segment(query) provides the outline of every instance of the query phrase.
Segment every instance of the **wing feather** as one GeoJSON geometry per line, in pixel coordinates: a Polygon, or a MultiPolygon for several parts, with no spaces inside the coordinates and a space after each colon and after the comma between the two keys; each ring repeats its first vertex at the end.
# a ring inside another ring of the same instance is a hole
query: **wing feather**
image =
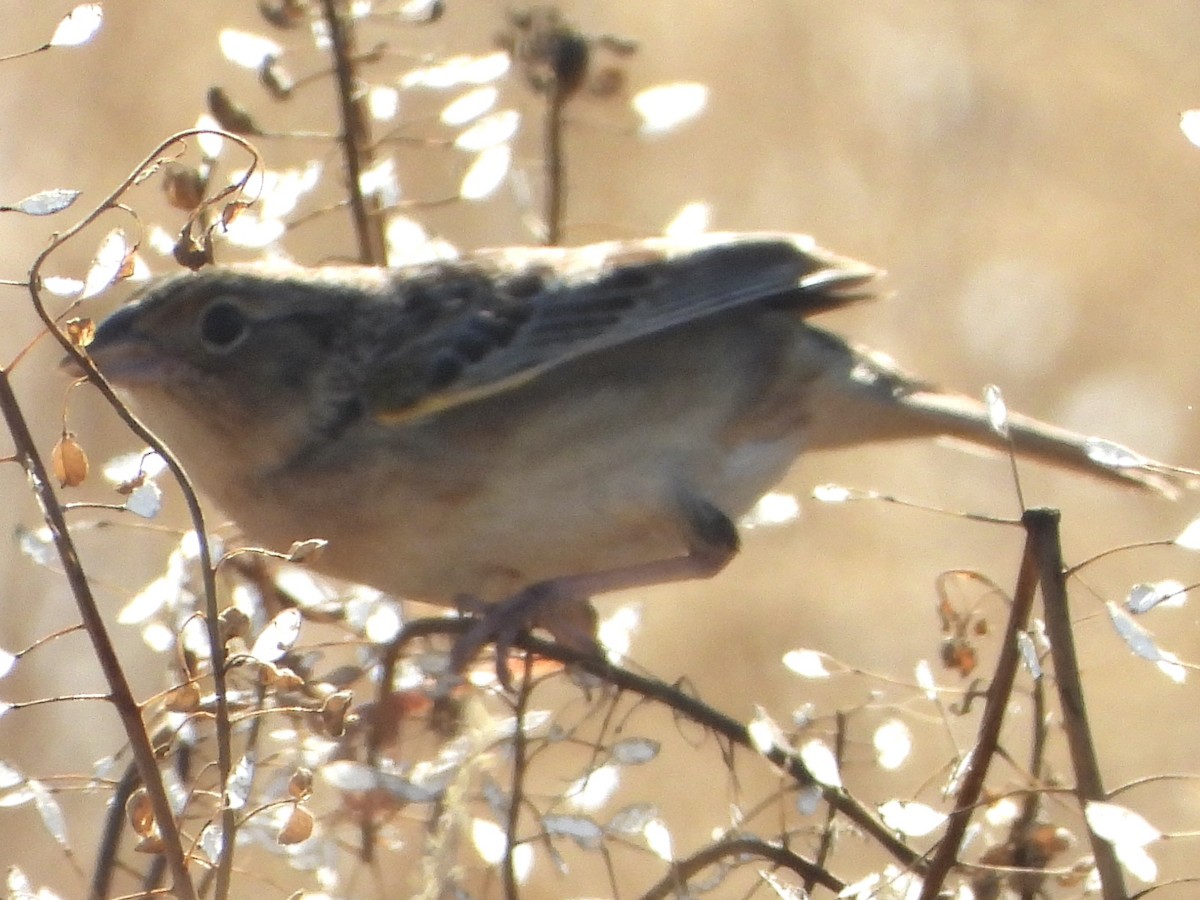
{"type": "Polygon", "coordinates": [[[397,328],[380,330],[365,389],[373,414],[387,421],[406,421],[512,389],[568,361],[754,303],[784,306],[806,316],[866,297],[864,287],[877,273],[872,267],[819,250],[807,239],[789,235],[708,235],[701,242],[664,239],[612,243],[574,249],[528,248],[487,251],[431,268],[398,271],[392,288],[403,297],[404,319],[397,328]]]}

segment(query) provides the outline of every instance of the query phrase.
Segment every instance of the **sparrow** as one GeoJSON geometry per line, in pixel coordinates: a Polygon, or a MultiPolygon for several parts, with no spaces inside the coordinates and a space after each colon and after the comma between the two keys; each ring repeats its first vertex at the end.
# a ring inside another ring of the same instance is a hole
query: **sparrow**
{"type": "Polygon", "coordinates": [[[86,353],[182,461],[194,483],[256,544],[278,549],[312,537],[329,542],[312,564],[320,571],[408,598],[475,610],[479,621],[454,652],[460,668],[488,641],[503,645],[522,629],[540,625],[576,647],[594,647],[594,594],[715,575],[738,553],[737,519],[778,482],[801,452],[912,438],[950,435],[1118,482],[1169,491],[1169,469],[1105,443],[1014,413],[997,429],[985,404],[910,376],[886,359],[811,323],[814,316],[871,297],[878,270],[792,234],[752,233],[617,241],[573,248],[525,247],[475,251],[457,258],[395,268],[245,264],[165,276],[101,323],[86,353]]]}

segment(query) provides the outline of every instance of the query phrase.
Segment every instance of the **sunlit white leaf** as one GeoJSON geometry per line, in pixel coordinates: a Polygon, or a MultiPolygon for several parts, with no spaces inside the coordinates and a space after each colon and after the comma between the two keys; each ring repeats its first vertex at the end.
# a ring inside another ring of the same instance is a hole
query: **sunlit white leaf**
{"type": "Polygon", "coordinates": [[[497,88],[489,85],[467,91],[453,100],[441,111],[440,118],[442,123],[451,126],[462,125],[476,118],[491,109],[495,104],[499,95],[497,88]]]}
{"type": "Polygon", "coordinates": [[[193,654],[200,660],[206,660],[210,658],[211,648],[209,640],[209,635],[205,621],[200,616],[190,616],[179,630],[178,639],[182,647],[187,651],[193,654]]]}
{"type": "Polygon", "coordinates": [[[399,104],[399,92],[394,88],[376,85],[369,89],[367,95],[367,102],[371,117],[377,121],[389,121],[397,116],[399,104]]]}
{"type": "Polygon", "coordinates": [[[1200,550],[1200,516],[1189,523],[1181,533],[1175,538],[1174,543],[1178,546],[1192,550],[1200,550]]]}
{"type": "Polygon", "coordinates": [[[988,385],[984,392],[984,399],[990,426],[995,433],[1004,438],[1009,436],[1007,407],[999,387],[995,385],[988,385]]]}
{"type": "Polygon", "coordinates": [[[1187,669],[1179,659],[1177,655],[1169,651],[1159,649],[1160,657],[1156,664],[1160,671],[1174,682],[1182,685],[1187,679],[1187,669]]]}
{"type": "Polygon", "coordinates": [[[20,771],[5,761],[0,760],[0,790],[7,790],[25,782],[25,778],[20,771]]]}
{"type": "Polygon", "coordinates": [[[933,677],[932,670],[927,660],[920,659],[915,667],[915,677],[918,685],[924,692],[926,699],[933,701],[937,699],[937,688],[933,677]]]}
{"type": "Polygon", "coordinates": [[[400,88],[416,87],[447,88],[462,85],[482,85],[496,80],[507,72],[511,64],[509,54],[502,51],[478,56],[461,55],[448,58],[435,65],[411,70],[400,78],[400,88]]]}
{"type": "Polygon", "coordinates": [[[1119,843],[1114,846],[1115,854],[1120,863],[1135,877],[1143,883],[1151,883],[1157,880],[1158,876],[1157,864],[1143,846],[1139,846],[1126,843],[1119,843]]]}
{"type": "Polygon", "coordinates": [[[1017,802],[1009,797],[1004,797],[990,804],[984,809],[984,818],[989,825],[997,828],[1006,827],[1014,821],[1020,813],[1021,809],[1017,802]]]}
{"type": "Polygon", "coordinates": [[[423,227],[413,219],[400,215],[394,215],[388,219],[385,234],[389,266],[412,265],[435,261],[455,259],[459,255],[456,249],[444,239],[430,237],[423,227]]]}
{"type": "Polygon", "coordinates": [[[244,808],[249,798],[255,771],[255,760],[252,753],[246,753],[235,764],[230,773],[226,786],[226,801],[229,807],[235,809],[240,809],[244,808]]]}
{"type": "Polygon", "coordinates": [[[154,481],[147,481],[129,493],[125,503],[125,508],[137,516],[148,519],[154,518],[161,510],[163,499],[163,492],[154,481]]]}
{"type": "Polygon", "coordinates": [[[207,858],[212,863],[216,863],[220,858],[224,845],[224,833],[222,827],[217,822],[211,822],[202,829],[197,847],[207,858]]]}
{"type": "Polygon", "coordinates": [[[1182,113],[1180,117],[1180,128],[1186,139],[1195,145],[1200,147],[1200,109],[1191,109],[1182,113]]]}
{"type": "Polygon", "coordinates": [[[401,198],[401,190],[395,169],[394,158],[386,157],[379,160],[372,166],[361,173],[360,178],[360,186],[364,195],[375,198],[381,206],[388,207],[395,206],[401,198]]]}
{"type": "Polygon", "coordinates": [[[756,714],[747,726],[747,730],[750,742],[754,748],[764,755],[778,749],[784,749],[788,748],[788,743],[781,729],[762,707],[756,705],[756,714]]]}
{"type": "Polygon", "coordinates": [[[475,846],[475,852],[479,854],[479,858],[489,865],[497,865],[504,862],[504,850],[509,844],[508,835],[494,822],[485,818],[474,818],[470,824],[470,840],[475,846]]]}
{"type": "Polygon", "coordinates": [[[11,206],[0,206],[0,210],[14,211],[33,216],[42,216],[54,214],[69,207],[81,193],[77,190],[65,189],[48,189],[26,197],[11,206]]]}
{"type": "MultiPolygon", "coordinates": [[[[322,161],[313,159],[301,166],[284,169],[257,170],[249,176],[245,189],[247,196],[257,198],[257,203],[253,210],[242,210],[229,226],[231,227],[248,212],[264,221],[282,219],[294,211],[303,197],[314,190],[319,185],[323,167],[322,161]]],[[[382,178],[387,176],[375,175],[375,169],[371,169],[372,175],[363,174],[364,184],[360,181],[365,192],[372,193],[381,190],[380,186],[370,181],[372,177],[382,178]]],[[[391,158],[386,157],[382,163],[390,166],[391,158]]],[[[234,173],[235,178],[243,178],[243,172],[234,173]]],[[[385,168],[383,172],[391,171],[385,168]]]]}
{"type": "Polygon", "coordinates": [[[142,640],[154,653],[161,653],[169,650],[175,645],[175,632],[164,623],[156,620],[145,624],[141,631],[142,640]]]}
{"type": "Polygon", "coordinates": [[[163,609],[177,604],[185,589],[178,573],[167,573],[154,579],[125,604],[118,613],[117,620],[120,624],[126,625],[141,624],[163,609]]]}
{"type": "Polygon", "coordinates": [[[873,743],[879,765],[886,770],[898,769],[908,758],[911,753],[913,744],[912,733],[904,722],[893,717],[882,723],[874,732],[873,743]]]}
{"type": "Polygon", "coordinates": [[[690,237],[702,234],[708,230],[711,217],[711,205],[701,201],[693,201],[684,205],[664,228],[664,234],[669,237],[676,238],[690,237]]]}
{"type": "Polygon", "coordinates": [[[972,763],[975,748],[971,748],[961,757],[950,773],[946,783],[942,789],[942,797],[956,796],[960,789],[962,782],[972,763]]]}
{"type": "Polygon", "coordinates": [[[621,605],[599,623],[597,637],[603,648],[607,659],[615,665],[620,665],[629,653],[634,635],[641,621],[641,605],[636,603],[621,605]]]}
{"type": "Polygon", "coordinates": [[[78,46],[90,41],[100,28],[103,21],[103,9],[101,3],[88,3],[76,6],[59,22],[49,42],[49,46],[58,47],[78,46]]]}
{"type": "Polygon", "coordinates": [[[831,677],[824,663],[824,655],[817,651],[809,649],[797,649],[786,652],[782,659],[784,666],[793,672],[805,678],[814,679],[822,679],[831,677]]]}
{"type": "Polygon", "coordinates": [[[671,130],[694,118],[704,110],[708,100],[708,88],[703,84],[692,82],[676,82],[654,86],[638,92],[632,99],[633,108],[642,119],[641,133],[645,135],[660,134],[671,130]]]}
{"type": "Polygon", "coordinates": [[[68,298],[75,297],[81,293],[84,287],[84,282],[78,279],[60,276],[48,276],[42,278],[42,287],[55,296],[68,298]]]}
{"type": "Polygon", "coordinates": [[[928,835],[945,823],[947,815],[925,804],[915,801],[891,800],[879,806],[880,817],[888,828],[908,836],[917,837],[928,835]]]}
{"type": "Polygon", "coordinates": [[[378,644],[386,643],[395,638],[403,624],[399,608],[394,602],[381,598],[374,606],[364,625],[363,634],[368,641],[378,644]]]}
{"type": "Polygon", "coordinates": [[[1090,801],[1085,804],[1085,817],[1089,826],[1096,835],[1113,844],[1125,844],[1133,846],[1144,846],[1162,838],[1162,833],[1139,814],[1125,807],[1111,803],[1095,801],[1090,801]]]}
{"type": "Polygon", "coordinates": [[[511,147],[505,143],[487,148],[479,153],[464,174],[459,191],[459,196],[466,200],[481,200],[491,195],[503,182],[507,176],[511,165],[512,155],[511,147]]]}
{"type": "Polygon", "coordinates": [[[0,678],[3,678],[10,674],[18,661],[19,657],[8,651],[0,648],[0,678]]]}
{"type": "Polygon", "coordinates": [[[845,502],[853,498],[853,492],[849,489],[843,486],[834,484],[823,484],[813,488],[811,496],[816,500],[825,503],[840,503],[845,502]]]}
{"type": "Polygon", "coordinates": [[[541,821],[543,829],[552,837],[568,837],[584,850],[598,850],[603,840],[603,830],[593,821],[585,816],[557,814],[544,815],[541,821]]]}
{"type": "Polygon", "coordinates": [[[16,531],[18,545],[20,552],[42,567],[54,564],[59,559],[55,548],[52,531],[45,525],[32,530],[18,524],[16,531]]]}
{"type": "Polygon", "coordinates": [[[231,28],[224,28],[219,32],[218,41],[222,53],[231,63],[253,70],[260,69],[268,57],[277,58],[282,55],[283,49],[277,42],[261,35],[231,28]]]}
{"type": "Polygon", "coordinates": [[[637,803],[618,810],[609,821],[605,829],[612,833],[628,836],[642,834],[647,824],[661,815],[655,804],[647,803],[637,803]]]}
{"type": "Polygon", "coordinates": [[[489,113],[469,128],[461,132],[455,140],[454,147],[469,152],[478,152],[509,141],[516,133],[520,124],[520,114],[512,108],[489,113]]]}
{"type": "Polygon", "coordinates": [[[824,793],[821,787],[815,783],[800,786],[796,793],[795,806],[800,815],[805,816],[813,815],[821,805],[824,798],[824,793]]]}
{"type": "Polygon", "coordinates": [[[648,738],[636,737],[620,739],[611,748],[611,755],[614,761],[623,765],[640,765],[651,761],[657,757],[661,746],[659,742],[648,738]]]}
{"type": "Polygon", "coordinates": [[[809,772],[818,783],[826,787],[838,789],[842,787],[842,782],[836,758],[830,748],[822,740],[812,739],[802,745],[799,751],[800,758],[809,772]]]}
{"type": "Polygon", "coordinates": [[[870,873],[859,880],[847,885],[837,894],[837,898],[847,898],[847,900],[856,900],[878,897],[874,890],[880,883],[883,877],[881,873],[870,873]]]}
{"type": "MultiPolygon", "coordinates": [[[[29,786],[22,778],[22,784],[0,792],[0,808],[16,808],[34,802],[35,797],[34,792],[29,786]]],[[[10,708],[12,704],[0,703],[0,716],[10,708]]]]}
{"type": "Polygon", "coordinates": [[[224,226],[219,233],[230,243],[236,246],[251,249],[263,249],[281,240],[286,233],[286,224],[279,218],[263,218],[252,209],[243,209],[240,213],[224,226]]]}
{"type": "Polygon", "coordinates": [[[103,477],[112,484],[119,485],[130,483],[140,478],[155,478],[166,470],[166,461],[161,455],[148,449],[121,454],[106,461],[101,469],[103,477]]]}
{"type": "Polygon", "coordinates": [[[1184,605],[1187,599],[1186,586],[1174,579],[1168,579],[1155,583],[1142,583],[1133,586],[1126,598],[1124,605],[1127,610],[1135,615],[1146,613],[1157,606],[1178,607],[1184,605]]]}
{"type": "Polygon", "coordinates": [[[773,873],[761,869],[758,874],[765,884],[770,887],[773,894],[782,900],[808,900],[809,896],[802,887],[787,884],[773,873]]]}
{"type": "Polygon", "coordinates": [[[1041,677],[1043,673],[1040,660],[1032,637],[1026,631],[1019,631],[1016,637],[1018,648],[1022,661],[1033,678],[1037,679],[1041,677]]]}
{"type": "Polygon", "coordinates": [[[1085,442],[1084,451],[1088,458],[1099,465],[1115,469],[1144,467],[1148,462],[1145,457],[1118,443],[1100,438],[1088,437],[1085,442]]]}
{"type": "Polygon", "coordinates": [[[749,529],[765,526],[777,526],[787,524],[797,519],[800,513],[800,504],[794,495],[780,492],[768,492],[738,521],[741,527],[749,529]]]}
{"type": "Polygon", "coordinates": [[[27,786],[33,795],[35,807],[46,829],[60,846],[69,851],[70,847],[67,831],[66,819],[61,807],[49,789],[39,781],[29,779],[27,786]]]}
{"type": "Polygon", "coordinates": [[[336,760],[321,767],[320,774],[323,780],[336,790],[353,793],[366,792],[377,788],[380,783],[377,770],[357,761],[347,760],[336,760]]]}
{"type": "Polygon", "coordinates": [[[36,893],[30,880],[20,868],[14,865],[8,868],[5,885],[10,900],[36,900],[36,893]]]}
{"type": "Polygon", "coordinates": [[[1111,621],[1116,631],[1134,653],[1140,657],[1156,663],[1161,658],[1161,654],[1149,633],[1136,622],[1116,603],[1110,601],[1105,604],[1111,621]]]}
{"type": "Polygon", "coordinates": [[[406,0],[400,6],[398,12],[401,18],[408,22],[419,23],[426,23],[434,20],[436,16],[441,14],[443,0],[406,0]]]}
{"type": "Polygon", "coordinates": [[[253,657],[264,662],[275,662],[288,652],[295,644],[299,637],[303,620],[300,610],[293,608],[284,609],[268,623],[255,641],[250,653],[253,657]]]}
{"type": "Polygon", "coordinates": [[[563,795],[565,800],[574,808],[585,811],[594,811],[606,804],[615,792],[620,782],[620,771],[618,766],[613,764],[604,764],[577,779],[569,785],[563,795]]]}
{"type": "Polygon", "coordinates": [[[114,228],[101,241],[84,280],[84,287],[79,299],[86,299],[100,293],[110,286],[119,276],[129,252],[129,248],[124,231],[120,228],[114,228]]]}
{"type": "Polygon", "coordinates": [[[648,821],[643,829],[643,835],[647,843],[648,848],[658,857],[663,860],[669,862],[673,860],[673,847],[670,832],[665,822],[660,817],[648,821]]]}

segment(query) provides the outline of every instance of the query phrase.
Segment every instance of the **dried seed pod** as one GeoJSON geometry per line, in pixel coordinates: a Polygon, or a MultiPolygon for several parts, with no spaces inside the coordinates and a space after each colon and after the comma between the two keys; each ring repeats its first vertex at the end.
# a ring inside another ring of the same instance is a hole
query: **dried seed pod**
{"type": "Polygon", "coordinates": [[[82,483],[88,475],[89,465],[87,456],[81,445],[77,442],[73,433],[64,432],[53,448],[51,459],[54,473],[60,483],[60,487],[73,487],[82,483]]]}

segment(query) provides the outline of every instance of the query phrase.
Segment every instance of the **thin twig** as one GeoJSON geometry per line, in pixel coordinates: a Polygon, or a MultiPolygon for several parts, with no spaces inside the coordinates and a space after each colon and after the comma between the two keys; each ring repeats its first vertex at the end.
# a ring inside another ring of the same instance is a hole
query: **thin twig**
{"type": "Polygon", "coordinates": [[[360,262],[366,265],[386,265],[386,247],[377,204],[364,195],[361,182],[363,172],[371,166],[373,159],[362,87],[356,73],[353,25],[347,13],[345,0],[322,0],[322,13],[327,26],[333,55],[342,127],[340,137],[346,169],[346,184],[358,245],[360,262]]]}
{"type": "Polygon", "coordinates": [[[564,121],[563,113],[568,95],[556,84],[548,93],[544,126],[545,220],[546,232],[545,241],[548,246],[561,245],[563,226],[563,212],[566,202],[565,161],[563,141],[564,121]]]}
{"type": "Polygon", "coordinates": [[[997,749],[1005,712],[1008,706],[1020,659],[1018,634],[1025,630],[1033,605],[1036,592],[1038,569],[1037,547],[1032,522],[1046,512],[1041,510],[1028,510],[1021,518],[1028,532],[1012,603],[996,666],[988,691],[976,741],[956,798],[956,807],[949,817],[945,832],[931,860],[920,895],[921,900],[932,900],[937,897],[947,876],[956,863],[963,837],[982,792],[989,767],[997,749]]]}
{"type": "MultiPolygon", "coordinates": [[[[1039,564],[1041,588],[1044,600],[1046,632],[1050,643],[1065,733],[1075,774],[1076,792],[1081,803],[1106,800],[1095,747],[1089,726],[1070,616],[1059,532],[1059,515],[1055,512],[1043,511],[1030,525],[1031,536],[1035,541],[1039,564]]],[[[1088,833],[1104,900],[1123,900],[1127,896],[1122,870],[1112,845],[1099,836],[1089,826],[1088,833]]]]}
{"type": "Polygon", "coordinates": [[[765,841],[760,838],[751,836],[740,836],[721,840],[704,848],[688,857],[673,863],[670,872],[641,896],[638,900],[662,900],[675,895],[679,887],[704,869],[726,859],[749,856],[769,860],[777,866],[788,869],[801,878],[819,885],[831,891],[839,892],[845,887],[845,883],[831,875],[821,867],[777,843],[765,841]]]}
{"type": "Polygon", "coordinates": [[[172,872],[174,893],[182,900],[195,900],[196,894],[189,876],[179,833],[138,704],[99,610],[60,506],[51,486],[50,478],[12,386],[8,371],[0,369],[0,407],[17,452],[51,533],[65,574],[109,689],[112,703],[120,718],[141,778],[151,802],[155,819],[163,842],[163,851],[172,872]]]}
{"type": "Polygon", "coordinates": [[[515,862],[516,834],[523,795],[526,771],[528,738],[525,729],[525,717],[533,687],[532,672],[533,655],[526,651],[523,662],[523,671],[514,711],[514,728],[512,748],[512,786],[505,829],[506,839],[502,871],[505,900],[519,900],[517,877],[515,862]]]}
{"type": "MultiPolygon", "coordinates": [[[[29,286],[33,308],[51,334],[73,358],[127,427],[161,456],[179,486],[193,526],[200,538],[198,555],[205,596],[205,615],[209,641],[216,708],[215,719],[219,777],[224,791],[232,765],[230,723],[225,682],[224,649],[220,639],[214,570],[202,511],[196,494],[178,459],[122,401],[86,355],[59,328],[42,301],[38,290],[41,268],[52,253],[108,211],[118,208],[118,199],[157,165],[158,160],[172,145],[183,145],[187,136],[214,133],[243,147],[253,158],[240,182],[219,192],[209,203],[217,202],[242,187],[257,168],[258,156],[251,145],[239,136],[210,129],[191,129],[174,135],[162,142],[105,198],[74,225],[55,236],[29,267],[29,286]]],[[[195,889],[188,874],[173,813],[145,731],[145,726],[131,693],[120,694],[110,679],[110,685],[160,830],[173,880],[173,891],[182,898],[195,898],[195,889]],[[133,707],[122,710],[126,694],[133,707]]],[[[74,594],[99,657],[99,641],[111,647],[56,499],[45,481],[45,496],[39,497],[74,594]]],[[[235,817],[231,808],[223,804],[222,821],[224,839],[217,867],[218,900],[227,898],[233,863],[235,817]]],[[[12,395],[14,418],[6,411],[11,430],[17,422],[24,428],[24,419],[12,395]]],[[[26,461],[44,469],[32,442],[26,461]]],[[[5,377],[4,390],[11,395],[11,386],[5,377]]]]}
{"type": "MultiPolygon", "coordinates": [[[[621,668],[591,653],[528,635],[521,635],[513,645],[543,658],[557,661],[591,674],[616,688],[659,702],[684,718],[689,719],[730,742],[760,755],[801,784],[810,785],[814,780],[797,756],[777,747],[762,755],[755,747],[744,724],[683,691],[679,687],[621,668]]],[[[823,788],[823,798],[874,840],[903,867],[922,873],[927,864],[922,855],[910,848],[882,823],[872,809],[843,790],[823,788]]],[[[458,636],[466,633],[475,623],[469,618],[428,617],[406,623],[393,643],[396,653],[416,638],[436,635],[458,636]]]]}

